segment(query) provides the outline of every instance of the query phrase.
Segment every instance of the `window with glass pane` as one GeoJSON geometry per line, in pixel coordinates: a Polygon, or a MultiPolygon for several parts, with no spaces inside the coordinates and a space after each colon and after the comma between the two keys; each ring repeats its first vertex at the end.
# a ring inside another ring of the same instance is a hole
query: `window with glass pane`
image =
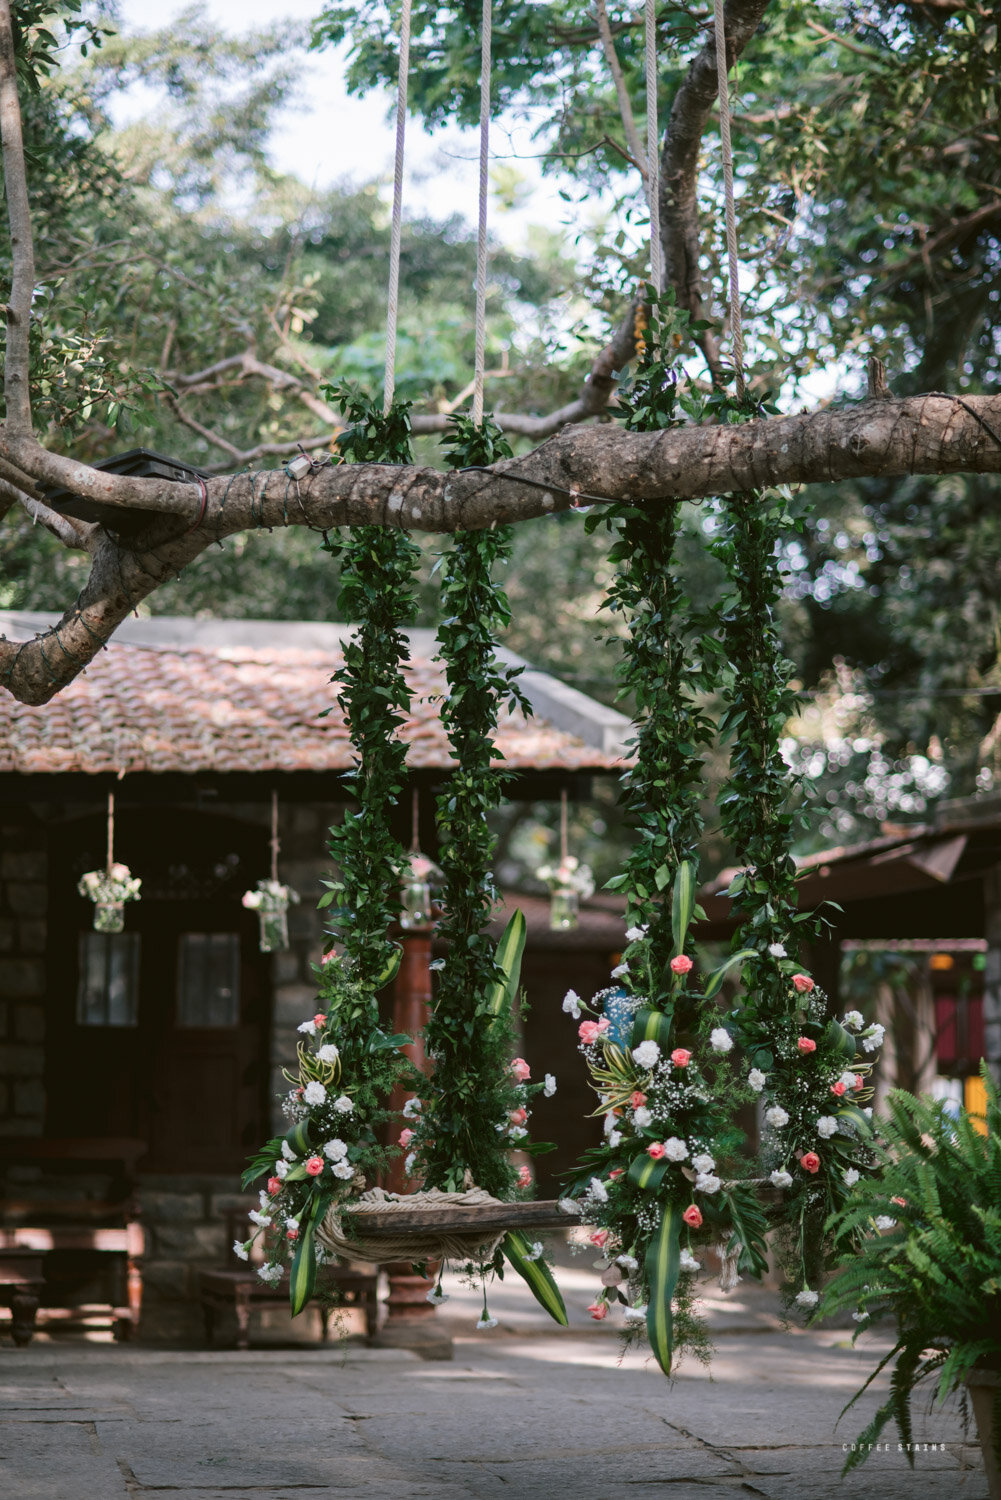
{"type": "Polygon", "coordinates": [[[239,1019],[240,948],[238,935],[230,933],[187,933],[181,935],[179,946],[178,975],[177,1026],[185,1028],[215,1028],[237,1026],[239,1019]]]}
{"type": "Polygon", "coordinates": [[[111,934],[89,931],[80,935],[79,954],[79,980],[76,1011],[77,1024],[82,1026],[135,1027],[138,1023],[138,989],[140,938],[136,933],[111,934]]]}

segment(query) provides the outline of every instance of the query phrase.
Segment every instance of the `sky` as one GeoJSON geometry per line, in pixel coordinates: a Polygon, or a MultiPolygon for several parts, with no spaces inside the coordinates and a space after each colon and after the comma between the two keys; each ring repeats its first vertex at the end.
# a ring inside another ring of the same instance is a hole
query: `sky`
{"type": "MultiPolygon", "coordinates": [[[[387,92],[372,93],[361,99],[347,95],[343,54],[331,48],[319,53],[303,52],[301,86],[293,106],[287,107],[272,137],[273,164],[319,189],[346,179],[359,183],[391,178],[394,147],[393,97],[387,92]]],[[[407,123],[404,212],[442,218],[456,212],[475,224],[476,212],[478,135],[449,129],[429,134],[411,117],[407,123]]],[[[309,21],[321,10],[321,0],[202,0],[201,9],[218,26],[236,34],[284,20],[309,21]]],[[[531,161],[518,163],[533,189],[525,206],[502,215],[493,212],[491,232],[518,248],[530,223],[558,223],[566,207],[557,196],[557,183],[544,180],[531,161]]],[[[165,27],[191,5],[191,0],[118,0],[125,31],[165,27]]],[[[531,152],[527,127],[507,126],[514,131],[517,150],[531,152]]],[[[510,150],[508,135],[495,132],[495,146],[502,153],[510,150]]]]}

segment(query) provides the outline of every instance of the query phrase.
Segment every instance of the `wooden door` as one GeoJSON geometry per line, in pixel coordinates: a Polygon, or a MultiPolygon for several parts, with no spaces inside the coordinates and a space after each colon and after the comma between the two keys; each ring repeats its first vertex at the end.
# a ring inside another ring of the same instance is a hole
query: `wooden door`
{"type": "Polygon", "coordinates": [[[48,1134],[135,1136],[150,1143],[142,1170],[163,1172],[236,1171],[266,1131],[271,959],[257,951],[257,917],[243,909],[239,897],[266,870],[266,833],[228,819],[176,812],[120,814],[116,822],[116,854],[143,880],[142,899],[127,906],[125,932],[114,936],[92,932],[90,904],[75,894],[75,882],[84,869],[100,866],[100,827],[81,824],[63,830],[53,863],[58,872],[50,909],[60,940],[52,942],[50,1024],[47,1052],[48,1134]]]}

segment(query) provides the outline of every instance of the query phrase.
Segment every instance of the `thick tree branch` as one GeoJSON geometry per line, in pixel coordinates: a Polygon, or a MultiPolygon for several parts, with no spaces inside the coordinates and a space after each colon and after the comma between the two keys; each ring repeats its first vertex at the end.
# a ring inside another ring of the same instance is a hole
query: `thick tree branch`
{"type": "MultiPolygon", "coordinates": [[[[704,318],[704,292],[700,268],[700,233],[696,191],[702,139],[718,95],[714,38],[712,34],[692,62],[674,98],[661,157],[660,186],[660,217],[665,283],[674,288],[678,306],[688,311],[694,321],[704,318]]],[[[740,58],[766,11],[769,0],[728,0],[723,16],[729,68],[740,58]]],[[[697,338],[714,380],[722,375],[718,343],[708,331],[697,338]]]]}
{"type": "Polygon", "coordinates": [[[3,151],[4,183],[11,237],[12,275],[9,301],[5,308],[7,324],[4,375],[4,386],[7,421],[12,431],[30,437],[32,428],[29,382],[29,334],[31,310],[35,287],[34,253],[27,185],[11,15],[9,0],[0,0],[0,141],[3,151]]]}
{"type": "Polygon", "coordinates": [[[347,465],[318,467],[298,485],[281,470],[210,479],[203,498],[200,486],[105,475],[78,465],[80,472],[116,482],[104,495],[113,505],[149,510],[149,527],[128,546],[99,528],[93,540],[91,577],[79,600],[53,632],[22,645],[0,641],[0,684],[25,703],[45,703],[90,661],[120,621],[142,599],[216,541],[243,530],[300,525],[317,529],[372,524],[443,533],[529,519],[601,500],[657,504],[757,489],[775,484],[805,484],[857,477],[962,472],[1001,473],[1001,396],[960,398],[936,394],[902,399],[884,397],[855,406],[739,425],[683,428],[656,433],[630,433],[610,424],[568,428],[528,455],[499,463],[486,470],[448,472],[407,466],[347,465]]]}

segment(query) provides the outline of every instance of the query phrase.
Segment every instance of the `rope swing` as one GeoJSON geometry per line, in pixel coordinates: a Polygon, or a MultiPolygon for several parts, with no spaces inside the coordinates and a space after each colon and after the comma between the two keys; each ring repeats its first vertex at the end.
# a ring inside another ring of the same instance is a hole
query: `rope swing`
{"type": "Polygon", "coordinates": [[[394,191],[392,217],[388,293],[384,388],[384,415],[388,415],[391,409],[395,392],[395,365],[398,313],[405,135],[411,27],[411,0],[402,0],[400,31],[394,172],[394,191]]]}
{"type": "Polygon", "coordinates": [[[647,163],[646,188],[650,219],[650,263],[651,281],[656,292],[661,292],[663,276],[659,202],[659,122],[657,76],[656,0],[645,0],[645,75],[647,142],[647,163]]]}
{"type": "Polygon", "coordinates": [[[479,144],[479,171],[474,373],[474,386],[472,418],[475,425],[480,426],[483,420],[484,402],[487,248],[488,176],[492,48],[492,0],[483,0],[482,11],[479,144]]]}
{"type": "Polygon", "coordinates": [[[743,399],[745,393],[744,356],[738,272],[738,256],[729,107],[728,72],[724,23],[724,0],[714,0],[714,26],[722,158],[724,173],[725,225],[728,266],[730,311],[737,398],[743,399]]]}

